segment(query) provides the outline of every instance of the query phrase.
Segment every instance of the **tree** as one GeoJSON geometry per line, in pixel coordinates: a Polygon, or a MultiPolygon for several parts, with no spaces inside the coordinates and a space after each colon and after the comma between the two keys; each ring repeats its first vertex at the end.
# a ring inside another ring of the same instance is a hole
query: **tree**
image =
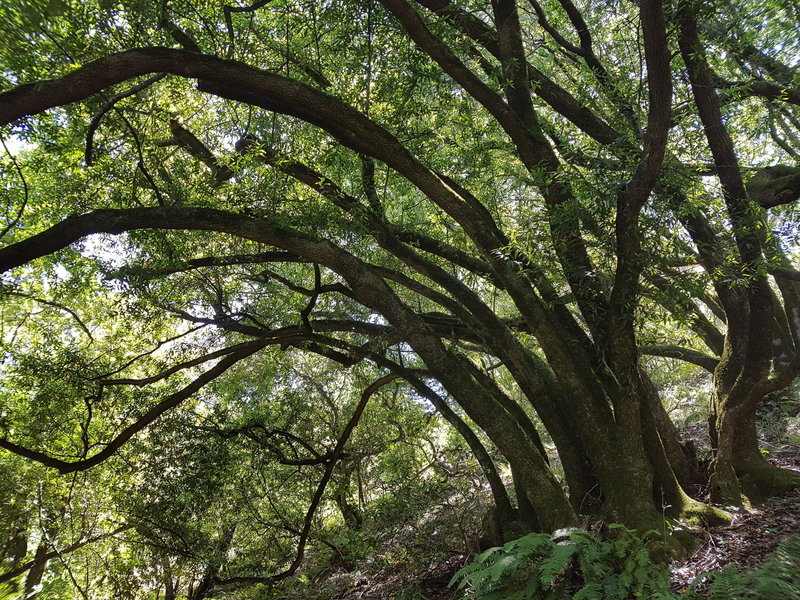
{"type": "MultiPolygon", "coordinates": [[[[797,155],[796,42],[776,43],[797,13],[792,2],[769,3],[770,23],[759,29],[733,17],[750,6],[645,0],[635,3],[513,2],[457,3],[446,0],[290,4],[260,2],[247,7],[205,3],[25,3],[0,11],[17,29],[2,48],[10,89],[0,94],[0,124],[33,147],[6,161],[8,215],[0,257],[7,307],[5,374],[12,392],[0,448],[66,474],[96,468],[188,402],[215,403],[208,390],[289,348],[350,368],[369,363],[375,382],[362,385],[365,402],[380,383],[397,380],[431,403],[464,434],[485,472],[507,525],[545,532],[576,523],[579,513],[597,513],[641,530],[659,527],[665,515],[716,521],[726,516],[684,492],[691,467],[639,356],[646,352],[689,359],[714,371],[711,433],[717,453],[711,477],[715,498],[730,504],[797,485],[798,477],[765,464],[756,444],[754,412],[765,393],[787,385],[799,372],[796,272],[791,265],[792,246],[770,231],[764,205],[777,226],[795,209],[797,169],[774,164],[797,155]],[[643,344],[651,296],[715,355],[670,341],[643,344]],[[449,404],[452,400],[509,464],[517,497],[513,508],[484,444],[449,404]],[[568,492],[554,474],[540,436],[545,432],[557,449],[568,492]],[[760,172],[747,190],[739,153],[760,172]],[[35,322],[43,316],[53,325],[45,332],[35,322]]],[[[316,456],[328,482],[353,430],[340,422],[332,454],[316,456]]],[[[273,580],[296,570],[314,513],[310,509],[295,558],[278,576],[233,575],[227,583],[273,580]]],[[[232,530],[219,538],[229,545],[241,534],[232,530]]],[[[222,580],[212,569],[205,587],[222,580]]]]}

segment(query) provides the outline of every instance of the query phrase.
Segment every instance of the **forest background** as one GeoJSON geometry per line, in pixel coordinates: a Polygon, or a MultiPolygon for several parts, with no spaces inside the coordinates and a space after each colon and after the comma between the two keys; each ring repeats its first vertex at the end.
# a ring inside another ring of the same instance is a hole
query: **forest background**
{"type": "Polygon", "coordinates": [[[797,203],[800,193],[800,8],[791,0],[733,1],[416,0],[262,1],[246,7],[213,0],[15,0],[0,7],[0,123],[3,139],[2,176],[0,464],[0,583],[11,597],[277,597],[329,570],[370,562],[410,565],[505,542],[526,533],[618,522],[639,533],[661,531],[661,558],[685,555],[694,543],[685,526],[727,523],[731,513],[798,486],[798,473],[774,464],[758,441],[759,409],[767,399],[796,407],[789,387],[800,372],[800,286],[797,203]]]}

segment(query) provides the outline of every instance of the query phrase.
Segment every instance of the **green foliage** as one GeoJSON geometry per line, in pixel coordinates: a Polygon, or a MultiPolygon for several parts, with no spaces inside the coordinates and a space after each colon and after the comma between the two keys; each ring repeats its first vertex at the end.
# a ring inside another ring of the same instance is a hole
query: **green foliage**
{"type": "MultiPolygon", "coordinates": [[[[451,57],[419,41],[386,2],[235,2],[212,0],[11,0],[0,5],[0,94],[22,83],[42,94],[53,80],[117,51],[194,44],[205,56],[234,60],[223,80],[246,64],[320,100],[322,111],[277,90],[267,104],[206,93],[201,85],[175,73],[151,83],[147,72],[111,87],[95,86],[89,97],[18,119],[0,128],[0,245],[20,243],[73,215],[150,208],[168,214],[199,206],[259,220],[253,231],[141,229],[94,234],[3,273],[0,295],[0,436],[29,452],[0,451],[0,569],[31,559],[42,540],[66,553],[46,564],[41,598],[122,598],[185,597],[200,577],[267,579],[293,562],[301,530],[310,531],[298,577],[261,595],[324,598],[317,576],[356,571],[396,567],[414,573],[469,546],[486,505],[486,472],[412,387],[399,381],[375,394],[342,450],[314,515],[306,516],[344,427],[367,386],[387,372],[387,359],[420,377],[473,426],[499,471],[529,466],[528,439],[502,424],[504,391],[536,420],[548,452],[592,436],[594,429],[582,425],[567,442],[544,430],[551,388],[568,416],[616,400],[619,376],[641,363],[614,364],[618,345],[605,334],[618,310],[595,315],[595,299],[625,297],[627,282],[615,277],[622,241],[640,231],[642,271],[623,312],[636,311],[636,341],[705,351],[704,340],[733,322],[714,315],[715,292],[730,286],[745,294],[766,270],[742,262],[721,188],[704,175],[712,159],[680,59],[675,61],[673,123],[662,176],[628,235],[619,229],[620,189],[642,166],[649,94],[638,2],[576,2],[585,27],[556,0],[519,5],[523,58],[506,55],[498,3],[464,0],[447,4],[456,12],[419,9],[420,24],[451,57]],[[62,475],[29,459],[40,454],[68,462],[90,458],[193,380],[199,387],[90,470],[62,475]],[[198,380],[228,349],[256,339],[271,344],[209,383],[198,380]],[[534,82],[524,102],[512,96],[519,84],[507,76],[526,60],[534,82]],[[203,145],[205,161],[172,135],[174,118],[203,145]],[[705,223],[718,242],[700,244],[681,221],[690,217],[705,223]],[[236,147],[247,135],[260,142],[243,154],[236,147]],[[219,181],[209,163],[230,169],[230,179],[219,181]],[[414,312],[431,327],[407,327],[414,312]],[[609,361],[607,374],[584,367],[609,361]],[[471,69],[471,84],[451,69],[471,69]],[[697,253],[714,256],[698,268],[697,253]]],[[[740,97],[754,78],[797,88],[798,76],[776,77],[775,66],[798,71],[797,7],[790,0],[740,1],[701,10],[705,51],[720,82],[725,121],[745,170],[798,161],[798,107],[740,97]]],[[[462,575],[461,586],[485,597],[618,598],[658,592],[663,573],[650,565],[644,543],[624,529],[609,543],[572,529],[563,538],[529,536],[485,555],[462,575]]],[[[674,414],[697,420],[702,374],[670,357],[643,363],[674,414]]],[[[798,231],[789,203],[769,212],[768,229],[798,231]]],[[[423,598],[422,586],[404,584],[396,599],[423,598]]],[[[251,592],[231,586],[208,595],[244,598],[251,592]]],[[[551,459],[556,479],[569,472],[569,462],[551,459]]],[[[789,315],[800,299],[779,290],[789,315]]],[[[779,247],[762,262],[781,266],[779,247]]],[[[675,51],[678,31],[670,24],[669,43],[675,51]]],[[[786,443],[799,440],[796,420],[786,443]]],[[[70,95],[84,87],[79,74],[70,95]]]]}
{"type": "Polygon", "coordinates": [[[626,600],[632,598],[645,598],[651,600],[699,600],[704,597],[713,600],[800,600],[800,536],[793,536],[782,542],[761,567],[744,573],[731,564],[719,571],[699,575],[687,591],[678,594],[670,591],[666,566],[654,564],[649,559],[646,542],[634,532],[618,525],[609,528],[617,533],[613,540],[602,541],[582,530],[559,532],[552,536],[545,534],[531,534],[485,552],[454,576],[450,586],[458,583],[458,589],[468,589],[467,597],[477,600],[626,600]]]}
{"type": "Polygon", "coordinates": [[[458,572],[450,584],[458,583],[458,589],[469,588],[469,597],[482,600],[593,599],[668,598],[668,581],[666,568],[651,563],[645,541],[631,530],[618,525],[612,525],[613,540],[601,541],[589,533],[579,529],[559,531],[554,534],[530,534],[497,548],[493,548],[478,556],[474,562],[458,572]]]}
{"type": "Polygon", "coordinates": [[[759,430],[767,445],[767,450],[771,452],[784,450],[792,454],[800,442],[800,395],[794,385],[792,388],[769,396],[762,406],[759,412],[759,430]]]}

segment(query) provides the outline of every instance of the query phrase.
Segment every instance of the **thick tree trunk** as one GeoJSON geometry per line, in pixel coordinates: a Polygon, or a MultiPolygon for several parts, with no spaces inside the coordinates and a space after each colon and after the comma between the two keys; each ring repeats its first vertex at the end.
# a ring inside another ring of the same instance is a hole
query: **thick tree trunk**
{"type": "MultiPolygon", "coordinates": [[[[672,430],[659,423],[660,418],[669,420],[657,395],[653,395],[642,407],[643,439],[648,458],[654,470],[653,496],[657,506],[661,509],[663,515],[675,518],[679,518],[702,525],[713,525],[730,523],[730,515],[709,505],[692,498],[685,491],[673,467],[673,459],[668,450],[669,442],[666,442],[661,430],[668,429],[668,435],[672,435],[672,430]]],[[[680,447],[677,452],[681,454],[679,463],[686,459],[680,447]]]]}
{"type": "Polygon", "coordinates": [[[715,444],[715,454],[710,481],[712,499],[718,503],[737,506],[761,502],[770,497],[800,486],[800,474],[769,464],[758,446],[756,427],[756,411],[761,398],[738,398],[731,395],[725,396],[721,390],[715,388],[712,398],[710,414],[711,437],[715,444]]]}
{"type": "Polygon", "coordinates": [[[41,541],[37,547],[34,557],[34,563],[29,571],[25,581],[23,597],[27,600],[31,600],[38,596],[38,587],[43,577],[48,560],[47,556],[48,552],[47,542],[41,541]]]}
{"type": "MultiPolygon", "coordinates": [[[[656,391],[645,372],[635,363],[626,369],[618,367],[615,371],[614,383],[616,387],[612,403],[614,407],[613,423],[608,426],[612,435],[591,437],[590,458],[603,491],[603,511],[609,520],[622,523],[640,530],[661,529],[668,514],[710,523],[729,522],[729,516],[689,497],[681,486],[675,474],[660,431],[664,430],[668,443],[678,442],[668,436],[675,436],[674,428],[663,422],[659,424],[659,419],[667,420],[656,391]]],[[[673,544],[685,550],[690,540],[673,540],[673,544]]],[[[676,449],[680,456],[676,463],[683,466],[686,461],[681,449],[676,449]]],[[[605,382],[607,389],[613,385],[605,382]]]]}
{"type": "Polygon", "coordinates": [[[741,408],[730,396],[724,396],[720,389],[712,391],[710,417],[711,432],[710,436],[714,445],[715,456],[712,464],[709,482],[711,498],[713,502],[727,506],[743,506],[747,501],[743,494],[736,472],[734,464],[734,450],[736,442],[736,429],[741,408]]]}
{"type": "Polygon", "coordinates": [[[758,446],[756,426],[756,416],[753,411],[743,412],[733,432],[733,464],[743,494],[753,503],[759,503],[769,498],[800,486],[800,473],[781,468],[768,462],[758,446]]]}
{"type": "Polygon", "coordinates": [[[538,531],[550,531],[576,523],[576,516],[560,484],[551,471],[535,440],[521,427],[516,416],[509,413],[496,399],[498,389],[487,389],[491,382],[485,380],[476,380],[471,369],[467,367],[455,356],[450,356],[441,367],[432,360],[428,364],[477,426],[483,430],[509,463],[514,473],[515,483],[520,484],[525,491],[525,495],[536,513],[534,529],[538,531]]]}
{"type": "Polygon", "coordinates": [[[662,520],[653,499],[653,469],[644,452],[641,431],[634,431],[618,428],[616,435],[602,452],[595,453],[593,462],[602,488],[604,497],[603,510],[609,521],[623,524],[644,531],[658,527],[662,520]]]}

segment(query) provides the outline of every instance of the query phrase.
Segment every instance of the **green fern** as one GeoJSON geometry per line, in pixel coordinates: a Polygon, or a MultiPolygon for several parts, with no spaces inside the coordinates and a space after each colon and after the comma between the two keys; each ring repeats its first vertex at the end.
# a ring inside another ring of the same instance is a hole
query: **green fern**
{"type": "Polygon", "coordinates": [[[729,565],[723,569],[713,574],[712,579],[713,583],[709,595],[709,600],[737,600],[752,597],[747,591],[745,577],[734,571],[733,567],[729,565]]]}
{"type": "Polygon", "coordinates": [[[700,574],[695,580],[695,584],[709,579],[711,585],[707,596],[702,596],[696,592],[691,591],[680,598],[687,600],[694,600],[707,597],[711,600],[800,600],[800,536],[793,536],[781,543],[773,554],[757,569],[744,573],[737,572],[734,567],[730,565],[717,572],[700,574]]]}
{"type": "Polygon", "coordinates": [[[573,600],[596,600],[603,597],[604,590],[604,586],[598,583],[589,583],[580,590],[573,596],[573,600]]]}
{"type": "Polygon", "coordinates": [[[695,582],[710,581],[710,589],[702,595],[691,586],[688,592],[678,595],[670,592],[666,568],[650,563],[645,540],[632,531],[620,526],[614,526],[615,539],[603,542],[582,530],[562,530],[553,535],[532,534],[484,552],[471,564],[458,571],[449,585],[468,590],[468,597],[477,600],[629,600],[638,598],[654,600],[800,600],[800,535],[785,540],[761,567],[746,573],[739,573],[731,566],[714,573],[706,573],[696,578],[695,582]]]}
{"type": "Polygon", "coordinates": [[[567,569],[573,556],[578,552],[577,546],[573,541],[567,542],[560,542],[553,550],[550,555],[545,557],[539,567],[539,576],[542,583],[546,586],[552,586],[558,576],[564,573],[567,569]]]}
{"type": "Polygon", "coordinates": [[[474,563],[457,572],[451,583],[460,589],[469,588],[469,598],[484,600],[547,600],[590,599],[627,600],[631,598],[668,598],[666,570],[650,563],[644,541],[632,531],[619,526],[614,528],[616,536],[612,541],[601,541],[585,531],[573,529],[557,531],[553,536],[542,534],[531,534],[481,554],[474,563]]]}

